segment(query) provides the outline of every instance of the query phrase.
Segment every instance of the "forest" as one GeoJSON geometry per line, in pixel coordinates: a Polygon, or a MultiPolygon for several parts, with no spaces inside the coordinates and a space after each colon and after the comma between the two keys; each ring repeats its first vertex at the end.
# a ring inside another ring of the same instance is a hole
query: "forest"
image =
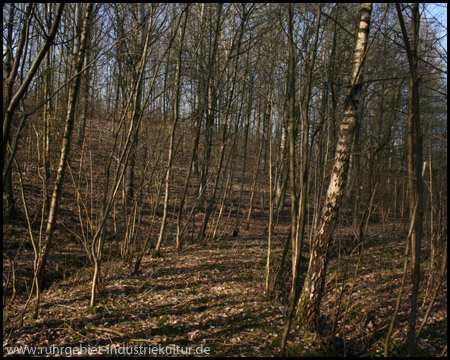
{"type": "Polygon", "coordinates": [[[3,356],[447,356],[447,4],[423,3],[3,3],[3,356]]]}

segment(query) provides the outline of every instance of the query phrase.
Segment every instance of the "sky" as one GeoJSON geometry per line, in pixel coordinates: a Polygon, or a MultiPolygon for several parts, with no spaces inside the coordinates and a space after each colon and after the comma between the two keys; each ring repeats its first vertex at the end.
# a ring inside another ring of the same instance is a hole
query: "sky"
{"type": "Polygon", "coordinates": [[[432,16],[442,25],[441,36],[442,36],[441,43],[447,52],[447,3],[426,3],[426,9],[428,13],[424,14],[427,16],[432,16]]]}

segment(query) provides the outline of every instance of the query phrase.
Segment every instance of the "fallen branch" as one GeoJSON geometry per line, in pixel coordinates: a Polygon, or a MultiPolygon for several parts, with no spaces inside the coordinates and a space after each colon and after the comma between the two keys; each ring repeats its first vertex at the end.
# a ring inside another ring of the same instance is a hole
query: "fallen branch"
{"type": "Polygon", "coordinates": [[[111,334],[118,336],[124,337],[125,335],[125,333],[123,333],[117,330],[107,328],[99,327],[91,327],[90,330],[101,332],[103,332],[111,334]]]}
{"type": "Polygon", "coordinates": [[[154,346],[158,346],[160,344],[156,342],[155,341],[141,338],[137,338],[139,339],[131,339],[130,342],[142,342],[150,344],[154,346]]]}

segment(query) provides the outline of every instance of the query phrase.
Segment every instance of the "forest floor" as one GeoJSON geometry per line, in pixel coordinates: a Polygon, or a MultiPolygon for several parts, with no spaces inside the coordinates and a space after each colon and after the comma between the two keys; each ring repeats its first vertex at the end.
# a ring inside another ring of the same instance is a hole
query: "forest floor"
{"type": "MultiPolygon", "coordinates": [[[[177,355],[206,356],[278,356],[280,352],[280,339],[284,326],[289,277],[287,273],[283,279],[284,289],[278,289],[274,298],[266,299],[264,291],[264,281],[267,250],[267,235],[262,230],[242,232],[238,237],[226,236],[207,246],[196,244],[186,245],[182,251],[175,251],[172,246],[164,247],[161,258],[144,257],[138,274],[130,276],[130,270],[118,260],[106,261],[102,268],[103,277],[96,312],[87,311],[90,295],[91,267],[67,260],[83,256],[83,249],[70,246],[50,259],[49,272],[55,271],[57,264],[62,278],[53,281],[43,294],[40,316],[37,320],[29,320],[30,304],[21,326],[19,314],[25,302],[25,291],[18,295],[13,307],[3,314],[3,355],[9,355],[13,351],[41,352],[43,356],[75,354],[80,351],[113,356],[177,355]]],[[[341,242],[332,247],[325,296],[322,306],[323,334],[306,333],[297,324],[292,327],[287,354],[291,356],[374,356],[382,354],[387,331],[392,315],[401,280],[403,266],[404,236],[393,236],[395,231],[382,232],[375,225],[370,228],[356,276],[354,277],[360,251],[345,252],[341,242]],[[334,336],[330,336],[336,309],[340,309],[334,336]]],[[[425,327],[418,343],[419,356],[447,355],[447,281],[445,276],[425,327]]],[[[405,346],[409,308],[408,287],[401,303],[399,315],[392,338],[391,355],[406,356],[405,346]]],[[[280,258],[287,231],[287,227],[273,237],[274,260],[280,258]]],[[[4,225],[4,235],[13,236],[12,225],[4,225]]],[[[426,307],[419,312],[418,325],[425,312],[426,307]]],[[[427,277],[424,271],[422,284],[425,291],[427,277]]],[[[343,232],[337,231],[337,238],[345,238],[343,232]]],[[[25,253],[32,257],[32,249],[26,249],[25,253]]],[[[418,301],[420,306],[424,297],[423,291],[418,301]]],[[[4,278],[8,269],[4,260],[4,278]]]]}

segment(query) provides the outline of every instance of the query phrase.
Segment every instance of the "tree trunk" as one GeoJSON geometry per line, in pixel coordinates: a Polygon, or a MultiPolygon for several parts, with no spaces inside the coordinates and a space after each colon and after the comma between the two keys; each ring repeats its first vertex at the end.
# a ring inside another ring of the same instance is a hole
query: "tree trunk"
{"type": "Polygon", "coordinates": [[[269,211],[268,234],[268,245],[266,263],[265,291],[266,297],[269,297],[270,291],[270,262],[271,252],[272,234],[273,212],[273,184],[272,161],[272,131],[273,101],[273,92],[271,95],[270,111],[268,136],[269,148],[269,211]]]}
{"type": "MultiPolygon", "coordinates": [[[[143,116],[136,117],[135,113],[137,109],[138,95],[138,89],[139,85],[142,80],[149,47],[150,29],[148,29],[146,36],[140,63],[137,71],[137,75],[131,96],[132,100],[131,111],[131,120],[124,145],[118,160],[119,166],[116,167],[111,193],[108,198],[109,170],[109,164],[106,171],[103,202],[102,214],[100,222],[92,239],[91,246],[91,251],[94,262],[94,274],[91,286],[91,292],[90,307],[93,308],[96,304],[96,291],[101,274],[100,273],[101,260],[103,255],[104,233],[104,229],[120,185],[124,175],[134,139],[134,135],[139,127],[143,116]]],[[[147,91],[151,95],[153,84],[147,91]]],[[[116,137],[119,134],[120,128],[116,131],[116,137]]],[[[114,154],[111,154],[110,163],[114,154]]],[[[168,46],[171,47],[171,41],[168,46]]],[[[125,112],[123,118],[127,115],[125,112]]]]}
{"type": "MultiPolygon", "coordinates": [[[[296,118],[295,103],[295,64],[294,51],[293,28],[293,5],[290,3],[288,11],[288,44],[289,52],[288,75],[288,96],[289,100],[288,115],[289,158],[289,180],[291,195],[291,236],[293,260],[295,259],[297,247],[296,248],[297,207],[296,182],[295,159],[296,128],[295,123],[296,118]]],[[[294,268],[293,269],[293,279],[296,276],[294,268]]],[[[292,264],[294,266],[294,260],[292,264]]]]}
{"type": "MultiPolygon", "coordinates": [[[[174,153],[175,133],[178,121],[179,113],[180,91],[181,81],[182,49],[187,21],[188,15],[188,5],[187,5],[184,22],[182,29],[180,41],[180,46],[177,59],[176,82],[173,109],[173,120],[170,138],[168,161],[165,183],[165,192],[163,216],[162,223],[158,240],[156,247],[153,253],[153,256],[160,256],[160,248],[164,237],[167,215],[168,204],[170,185],[170,180],[174,153]]],[[[179,248],[179,243],[177,243],[177,248],[179,248]]]]}
{"type": "MultiPolygon", "coordinates": [[[[216,65],[216,58],[220,34],[220,27],[222,15],[222,10],[223,4],[219,3],[217,6],[217,16],[216,25],[214,31],[214,38],[212,48],[210,52],[208,68],[208,75],[204,92],[204,102],[206,110],[205,133],[205,143],[199,190],[200,198],[200,202],[199,207],[201,208],[205,206],[207,180],[209,171],[211,149],[212,145],[212,134],[217,100],[217,90],[214,81],[214,73],[216,65]]],[[[204,235],[201,231],[199,234],[199,239],[204,235]]]]}
{"type": "Polygon", "coordinates": [[[309,156],[309,105],[311,97],[312,85],[312,77],[317,49],[319,33],[321,10],[321,6],[319,3],[318,8],[313,47],[311,57],[308,66],[305,85],[303,91],[305,102],[303,107],[301,98],[299,101],[302,126],[301,148],[302,146],[301,185],[298,209],[299,211],[298,217],[295,219],[296,227],[292,226],[293,261],[292,260],[293,276],[290,303],[288,311],[288,316],[282,339],[282,354],[283,356],[290,329],[291,323],[299,293],[299,275],[302,250],[306,218],[308,168],[309,156]]]}
{"type": "Polygon", "coordinates": [[[336,155],[331,177],[321,217],[320,225],[314,239],[309,266],[304,285],[299,301],[297,314],[307,328],[317,328],[318,324],[321,299],[323,295],[328,257],[328,249],[334,229],[334,224],[337,219],[339,204],[345,185],[352,140],[357,121],[357,98],[361,85],[362,66],[364,61],[369,29],[372,7],[371,3],[361,4],[361,14],[354,54],[352,70],[351,87],[346,100],[344,116],[340,129],[339,137],[336,149],[336,155]]]}
{"type": "MultiPolygon", "coordinates": [[[[46,263],[51,246],[53,232],[56,224],[56,219],[58,210],[59,200],[61,195],[65,171],[68,159],[73,129],[75,109],[80,85],[81,76],[77,75],[73,81],[69,90],[68,106],[60,158],[55,185],[49,209],[48,219],[45,234],[45,238],[43,247],[40,252],[36,267],[36,299],[33,317],[38,317],[40,294],[42,289],[44,277],[44,272],[46,263]]],[[[89,3],[86,8],[85,18],[83,24],[79,49],[73,56],[72,64],[73,74],[77,74],[82,70],[86,41],[87,37],[86,34],[93,8],[93,4],[89,3]]]]}
{"type": "MultiPolygon", "coordinates": [[[[50,109],[51,111],[50,100],[44,105],[43,112],[43,134],[42,155],[43,177],[43,216],[47,213],[50,202],[48,184],[49,186],[50,168],[49,154],[50,146],[50,109]]],[[[51,66],[51,51],[49,50],[46,57],[45,84],[44,95],[44,99],[48,99],[50,97],[52,85],[51,66]]],[[[52,4],[48,2],[47,7],[47,15],[50,21],[52,4]]],[[[49,24],[49,31],[50,29],[50,22],[49,24]]]]}
{"type": "MultiPolygon", "coordinates": [[[[25,95],[43,59],[49,50],[52,44],[57,32],[64,7],[64,2],[58,5],[53,23],[49,31],[44,44],[31,65],[25,78],[15,94],[13,96],[13,88],[14,82],[17,76],[20,62],[23,61],[22,55],[27,39],[28,29],[34,10],[34,5],[30,4],[27,8],[26,15],[27,18],[23,25],[22,31],[15,54],[14,60],[12,60],[12,55],[8,50],[6,61],[6,80],[4,77],[3,94],[3,152],[2,156],[3,178],[3,189],[6,195],[7,216],[13,216],[15,212],[14,200],[12,189],[11,166],[13,155],[5,162],[8,144],[10,141],[10,133],[13,116],[18,105],[25,95]]],[[[9,16],[13,15],[12,9],[9,16]]],[[[20,136],[17,133],[16,137],[20,136]]]]}
{"type": "Polygon", "coordinates": [[[410,356],[415,356],[415,349],[416,345],[415,330],[417,311],[417,301],[420,279],[420,266],[421,244],[423,221],[423,207],[424,197],[422,173],[422,138],[420,124],[419,101],[419,79],[417,73],[417,57],[419,34],[419,24],[420,20],[419,9],[419,3],[414,3],[412,11],[411,47],[410,46],[405,25],[399,4],[395,4],[401,27],[406,49],[410,70],[409,116],[408,123],[408,177],[409,205],[411,224],[414,220],[414,227],[411,236],[411,268],[413,284],[411,299],[411,311],[409,319],[408,342],[408,350],[410,356]],[[414,210],[417,205],[417,214],[414,210]]]}
{"type": "MultiPolygon", "coordinates": [[[[46,37],[46,41],[33,62],[28,73],[23,82],[17,91],[9,100],[3,110],[3,159],[2,163],[5,164],[6,144],[9,138],[12,119],[14,112],[21,99],[23,98],[39,67],[41,62],[47,53],[54,40],[59,24],[65,4],[61,3],[57,8],[55,18],[50,31],[46,37]]],[[[7,80],[7,86],[10,82],[12,87],[18,69],[14,67],[16,72],[13,71],[7,80]]],[[[20,59],[20,55],[18,52],[17,67],[18,67],[20,59]]]]}
{"type": "MultiPolygon", "coordinates": [[[[126,200],[130,201],[134,198],[135,188],[135,176],[136,152],[138,147],[139,131],[139,126],[133,135],[132,146],[129,157],[124,177],[125,195],[126,200]]],[[[135,59],[136,68],[137,67],[141,58],[140,56],[143,52],[145,44],[145,33],[144,4],[139,2],[138,7],[138,26],[141,27],[135,59]]],[[[137,89],[136,100],[136,107],[133,115],[134,117],[134,121],[142,116],[142,94],[143,80],[140,80],[137,89]]]]}

